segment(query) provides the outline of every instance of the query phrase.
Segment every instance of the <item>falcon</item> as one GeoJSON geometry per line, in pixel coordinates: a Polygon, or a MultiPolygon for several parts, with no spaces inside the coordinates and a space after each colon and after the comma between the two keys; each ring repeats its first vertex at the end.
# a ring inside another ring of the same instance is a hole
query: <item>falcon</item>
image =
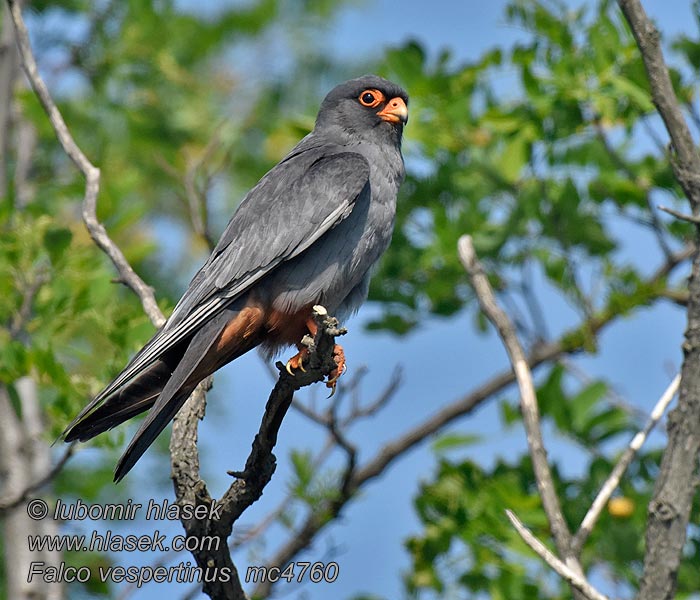
{"type": "MultiPolygon", "coordinates": [[[[149,411],[115,468],[114,480],[121,480],[172,419],[201,380],[257,346],[271,352],[296,343],[300,351],[287,362],[287,370],[302,369],[307,352],[299,343],[306,333],[317,333],[311,307],[322,304],[330,314],[345,315],[356,311],[367,296],[372,267],[388,247],[392,235],[397,195],[405,174],[401,148],[403,130],[408,118],[408,95],[400,86],[375,75],[366,75],[338,85],[322,101],[313,131],[305,137],[247,193],[232,217],[210,257],[194,277],[166,323],[134,357],[121,373],[81,411],[64,432],[64,441],[85,441],[143,412],[149,411]]],[[[337,366],[326,383],[333,389],[346,364],[342,347],[336,346],[334,357],[337,366]]]]}

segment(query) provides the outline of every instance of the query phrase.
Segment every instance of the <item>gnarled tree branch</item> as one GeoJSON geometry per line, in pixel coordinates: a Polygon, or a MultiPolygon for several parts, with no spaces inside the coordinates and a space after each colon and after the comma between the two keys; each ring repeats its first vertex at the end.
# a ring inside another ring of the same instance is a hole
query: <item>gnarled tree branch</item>
{"type": "Polygon", "coordinates": [[[210,506],[215,503],[219,509],[217,518],[182,520],[187,535],[203,539],[207,536],[218,541],[215,547],[192,551],[198,565],[211,576],[205,578],[203,591],[212,598],[228,600],[242,600],[246,598],[232,560],[227,541],[234,523],[247,508],[260,498],[264,488],[271,479],[276,467],[276,459],[273,452],[283,419],[291,404],[294,392],[303,387],[323,380],[337,366],[334,360],[335,337],[345,333],[335,318],[329,317],[323,307],[315,307],[314,316],[319,326],[316,338],[308,343],[310,351],[306,372],[298,371],[293,375],[289,374],[282,363],[278,363],[279,377],[269,397],[258,433],[255,437],[243,471],[229,473],[236,478],[220,500],[212,499],[204,482],[200,479],[196,445],[196,421],[203,413],[196,413],[196,402],[177,416],[171,441],[172,471],[178,505],[210,506]]]}

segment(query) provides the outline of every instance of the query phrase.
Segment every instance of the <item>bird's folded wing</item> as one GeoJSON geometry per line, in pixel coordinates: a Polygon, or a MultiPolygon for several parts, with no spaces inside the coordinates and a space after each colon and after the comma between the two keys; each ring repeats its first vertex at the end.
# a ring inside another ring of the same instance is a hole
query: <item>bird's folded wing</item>
{"type": "Polygon", "coordinates": [[[232,218],[211,256],[194,278],[166,324],[111,383],[79,414],[69,428],[97,407],[103,400],[176,344],[189,337],[205,322],[250,288],[264,275],[305,251],[319,238],[349,215],[360,194],[369,193],[369,163],[360,153],[338,152],[329,155],[323,147],[293,154],[270,171],[247,195],[232,218]]]}

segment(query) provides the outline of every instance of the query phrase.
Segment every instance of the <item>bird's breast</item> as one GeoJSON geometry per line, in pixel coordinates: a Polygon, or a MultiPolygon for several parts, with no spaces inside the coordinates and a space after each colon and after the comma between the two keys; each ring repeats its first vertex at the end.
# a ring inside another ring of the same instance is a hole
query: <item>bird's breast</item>
{"type": "Polygon", "coordinates": [[[370,183],[356,200],[350,214],[299,256],[285,263],[271,275],[264,286],[275,309],[283,313],[295,313],[309,305],[322,304],[333,314],[338,312],[343,313],[356,310],[366,297],[368,288],[370,271],[390,243],[395,217],[397,191],[403,177],[403,164],[398,150],[395,156],[387,156],[377,152],[364,153],[370,165],[370,183]]]}

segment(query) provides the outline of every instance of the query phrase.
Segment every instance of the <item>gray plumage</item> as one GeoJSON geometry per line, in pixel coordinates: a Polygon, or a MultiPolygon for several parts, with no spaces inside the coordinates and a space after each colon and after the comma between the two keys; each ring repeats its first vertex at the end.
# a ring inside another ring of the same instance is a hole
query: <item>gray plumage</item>
{"type": "Polygon", "coordinates": [[[328,94],[321,106],[314,129],[244,197],[210,257],[194,278],[166,323],[115,379],[76,418],[66,430],[65,440],[86,440],[153,406],[120,462],[114,479],[121,479],[180,408],[199,380],[257,344],[275,348],[281,342],[263,328],[229,354],[211,357],[212,348],[225,327],[246,306],[253,304],[291,315],[311,304],[322,304],[333,314],[346,314],[357,309],[366,297],[371,269],[389,244],[393,228],[397,192],[405,174],[400,148],[405,112],[399,120],[388,121],[378,115],[386,102],[397,97],[406,105],[408,97],[400,87],[377,76],[369,75],[340,84],[328,94]],[[382,92],[385,103],[369,108],[358,99],[365,89],[382,92]]]}

